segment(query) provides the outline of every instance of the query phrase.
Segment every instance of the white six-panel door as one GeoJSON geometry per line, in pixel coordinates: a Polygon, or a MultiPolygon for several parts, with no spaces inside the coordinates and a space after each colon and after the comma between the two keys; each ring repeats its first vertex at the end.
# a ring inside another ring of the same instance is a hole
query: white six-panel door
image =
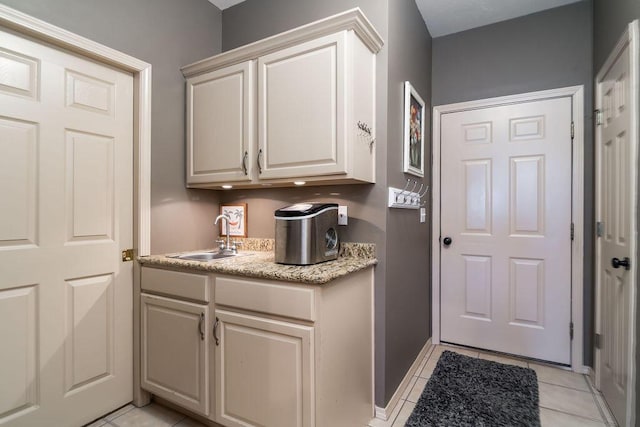
{"type": "Polygon", "coordinates": [[[600,232],[597,242],[597,266],[599,297],[599,326],[601,348],[597,353],[597,365],[600,389],[620,426],[631,425],[630,406],[635,403],[630,399],[631,373],[630,364],[634,363],[630,336],[633,332],[633,306],[635,298],[632,287],[635,283],[635,223],[636,207],[634,182],[637,177],[637,150],[632,122],[633,82],[631,75],[631,47],[628,41],[603,68],[597,83],[597,104],[601,112],[601,122],[597,127],[596,161],[597,165],[597,200],[596,209],[600,232]]]}
{"type": "Polygon", "coordinates": [[[571,128],[572,98],[564,97],[443,114],[441,120],[441,341],[488,349],[570,365],[571,273],[571,167],[572,145],[571,128]]]}
{"type": "Polygon", "coordinates": [[[131,75],[58,50],[5,30],[0,30],[0,270],[0,424],[15,426],[46,426],[81,425],[131,400],[132,396],[132,263],[121,262],[120,250],[132,247],[132,179],[133,87],[131,75]]]}

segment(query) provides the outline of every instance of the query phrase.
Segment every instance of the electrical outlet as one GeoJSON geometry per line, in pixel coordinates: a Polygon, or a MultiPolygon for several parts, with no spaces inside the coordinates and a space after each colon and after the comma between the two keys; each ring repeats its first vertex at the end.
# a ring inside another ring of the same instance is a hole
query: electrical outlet
{"type": "Polygon", "coordinates": [[[420,223],[425,223],[426,221],[426,208],[420,208],[420,223]]]}
{"type": "Polygon", "coordinates": [[[347,206],[338,206],[338,225],[348,225],[348,210],[347,206]]]}

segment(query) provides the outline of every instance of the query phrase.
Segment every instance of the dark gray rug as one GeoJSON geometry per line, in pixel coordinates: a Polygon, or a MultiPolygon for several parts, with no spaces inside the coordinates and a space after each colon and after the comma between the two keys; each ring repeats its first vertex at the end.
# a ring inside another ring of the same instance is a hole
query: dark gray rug
{"type": "Polygon", "coordinates": [[[437,363],[436,367],[405,426],[410,427],[464,427],[515,426],[540,427],[537,377],[533,370],[465,356],[445,350],[437,363]]]}

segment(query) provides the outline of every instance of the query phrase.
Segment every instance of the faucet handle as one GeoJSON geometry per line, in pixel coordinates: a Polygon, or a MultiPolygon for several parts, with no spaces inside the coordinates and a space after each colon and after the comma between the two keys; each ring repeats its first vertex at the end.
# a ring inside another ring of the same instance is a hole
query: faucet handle
{"type": "Polygon", "coordinates": [[[226,241],[222,239],[218,239],[214,242],[217,243],[219,246],[219,250],[224,250],[226,247],[225,242],[226,241]]]}
{"type": "Polygon", "coordinates": [[[243,242],[234,240],[232,240],[230,249],[234,251],[235,252],[237,251],[238,247],[243,245],[243,242]]]}

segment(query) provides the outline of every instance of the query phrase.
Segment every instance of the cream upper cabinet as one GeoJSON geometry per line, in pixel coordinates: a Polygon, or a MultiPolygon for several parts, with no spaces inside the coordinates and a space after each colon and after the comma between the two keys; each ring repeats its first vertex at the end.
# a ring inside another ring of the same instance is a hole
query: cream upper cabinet
{"type": "Polygon", "coordinates": [[[246,61],[238,64],[187,79],[187,149],[186,164],[188,184],[199,184],[215,182],[251,181],[249,161],[255,158],[254,149],[254,110],[255,94],[254,61],[246,61]]]}
{"type": "Polygon", "coordinates": [[[238,187],[259,187],[265,185],[287,186],[296,181],[320,184],[375,183],[375,56],[382,46],[382,40],[358,8],[183,67],[182,71],[187,79],[187,185],[198,188],[218,188],[226,183],[238,187]]]}

